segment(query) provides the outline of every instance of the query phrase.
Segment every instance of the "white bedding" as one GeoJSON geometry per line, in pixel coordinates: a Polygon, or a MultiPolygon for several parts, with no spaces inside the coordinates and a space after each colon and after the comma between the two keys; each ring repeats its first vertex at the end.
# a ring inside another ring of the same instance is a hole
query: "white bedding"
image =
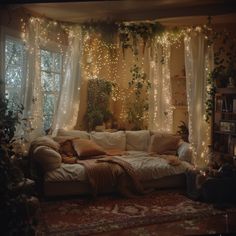
{"type": "MultiPolygon", "coordinates": [[[[140,176],[142,181],[146,181],[158,179],[162,177],[179,174],[184,173],[187,169],[191,169],[193,166],[187,162],[183,161],[179,165],[175,166],[170,165],[166,160],[160,157],[161,155],[151,156],[146,152],[138,151],[128,151],[126,155],[120,156],[115,157],[124,159],[131,164],[134,169],[138,172],[140,176]]],[[[87,179],[85,171],[84,166],[77,164],[67,164],[61,163],[61,167],[49,172],[46,172],[45,177],[45,181],[51,182],[72,181],[80,181],[87,182],[87,179]]],[[[167,155],[162,155],[163,157],[167,155]]]]}

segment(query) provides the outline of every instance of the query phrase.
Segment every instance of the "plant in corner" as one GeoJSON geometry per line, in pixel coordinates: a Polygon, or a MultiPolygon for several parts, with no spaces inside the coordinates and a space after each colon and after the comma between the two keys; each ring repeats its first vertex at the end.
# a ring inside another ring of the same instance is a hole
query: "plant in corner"
{"type": "Polygon", "coordinates": [[[180,121],[180,125],[177,127],[179,128],[177,132],[185,142],[188,142],[189,130],[187,125],[184,121],[180,121]]]}
{"type": "Polygon", "coordinates": [[[94,130],[96,126],[101,125],[105,122],[106,122],[112,119],[112,115],[109,109],[109,102],[113,84],[109,81],[102,79],[94,78],[96,79],[90,79],[88,82],[88,93],[87,106],[87,110],[84,118],[86,125],[87,130],[89,131],[94,130]]]}
{"type": "Polygon", "coordinates": [[[0,210],[1,208],[0,215],[1,233],[4,235],[34,235],[34,217],[29,213],[32,212],[31,198],[26,194],[26,190],[24,186],[24,176],[21,170],[14,163],[11,157],[14,153],[12,147],[12,143],[14,139],[14,133],[16,129],[16,125],[20,122],[19,114],[21,114],[24,106],[14,106],[17,108],[9,108],[9,101],[4,97],[0,95],[0,210]]]}

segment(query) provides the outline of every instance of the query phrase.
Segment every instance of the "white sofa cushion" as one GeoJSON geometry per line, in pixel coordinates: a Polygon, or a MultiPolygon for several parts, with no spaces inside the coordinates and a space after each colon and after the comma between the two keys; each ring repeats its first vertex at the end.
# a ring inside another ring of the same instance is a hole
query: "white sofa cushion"
{"type": "Polygon", "coordinates": [[[66,136],[77,137],[83,139],[89,139],[90,137],[89,133],[85,131],[77,130],[69,130],[59,129],[57,135],[58,136],[66,136]]]}
{"type": "Polygon", "coordinates": [[[131,150],[140,151],[147,151],[150,140],[150,134],[149,130],[141,130],[137,131],[126,131],[126,150],[131,151],[131,150]]]}
{"type": "Polygon", "coordinates": [[[126,136],[124,131],[117,131],[117,132],[110,133],[112,132],[91,132],[90,137],[90,139],[94,141],[97,144],[105,149],[118,149],[124,151],[126,146],[126,136]]]}
{"type": "Polygon", "coordinates": [[[54,150],[50,147],[44,146],[38,146],[38,147],[34,149],[33,154],[34,159],[40,164],[44,171],[50,171],[60,167],[62,160],[61,156],[58,152],[54,150]]]}

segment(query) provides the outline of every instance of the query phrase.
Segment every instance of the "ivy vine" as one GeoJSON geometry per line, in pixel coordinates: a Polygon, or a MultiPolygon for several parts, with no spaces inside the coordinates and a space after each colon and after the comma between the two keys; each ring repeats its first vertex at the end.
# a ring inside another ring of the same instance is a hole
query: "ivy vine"
{"type": "Polygon", "coordinates": [[[134,55],[138,55],[139,51],[138,50],[138,40],[142,38],[143,44],[143,51],[144,51],[147,44],[151,44],[151,42],[155,35],[159,34],[160,36],[164,31],[165,29],[163,25],[158,22],[145,22],[137,23],[131,22],[133,23],[120,23],[118,28],[119,32],[119,37],[123,51],[123,55],[125,49],[129,48],[133,51],[134,55]]]}
{"type": "Polygon", "coordinates": [[[146,75],[137,64],[136,64],[131,67],[130,71],[132,75],[132,78],[128,85],[130,90],[131,88],[134,92],[134,96],[133,97],[132,95],[128,101],[127,108],[128,122],[132,125],[132,129],[135,130],[145,129],[145,114],[148,110],[149,106],[148,99],[148,91],[151,86],[151,85],[146,75]]]}
{"type": "Polygon", "coordinates": [[[205,121],[209,123],[213,113],[213,107],[214,109],[213,104],[214,106],[213,100],[215,92],[215,89],[212,77],[212,72],[210,72],[207,76],[207,89],[206,94],[207,92],[207,97],[205,103],[205,121]]]}

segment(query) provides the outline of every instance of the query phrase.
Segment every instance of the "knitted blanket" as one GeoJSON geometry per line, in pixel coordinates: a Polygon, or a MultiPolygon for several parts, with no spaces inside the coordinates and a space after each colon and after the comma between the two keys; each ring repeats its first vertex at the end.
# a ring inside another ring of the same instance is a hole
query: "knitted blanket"
{"type": "Polygon", "coordinates": [[[96,160],[86,160],[78,161],[78,163],[84,165],[87,176],[90,184],[92,188],[92,192],[95,197],[99,193],[111,188],[112,187],[116,189],[119,193],[127,197],[131,197],[134,194],[143,194],[144,192],[142,185],[141,185],[139,177],[137,173],[129,163],[119,158],[113,157],[106,157],[96,160]]]}

